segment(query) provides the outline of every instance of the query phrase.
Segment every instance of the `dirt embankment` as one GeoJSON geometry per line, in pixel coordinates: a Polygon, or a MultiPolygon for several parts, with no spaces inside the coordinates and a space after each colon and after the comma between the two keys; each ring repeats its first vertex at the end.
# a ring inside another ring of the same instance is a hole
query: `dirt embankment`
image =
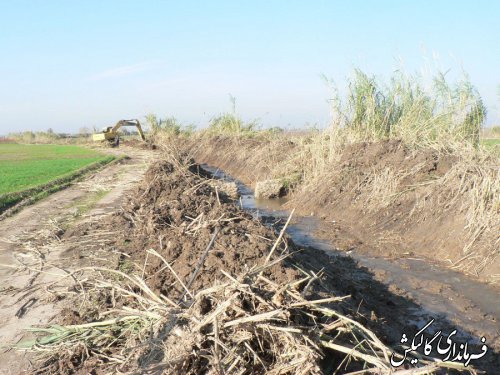
{"type": "MultiPolygon", "coordinates": [[[[213,277],[222,269],[232,274],[239,274],[245,269],[251,267],[266,256],[270,247],[270,240],[262,242],[262,238],[274,238],[273,232],[256,221],[249,215],[241,211],[224,192],[216,193],[207,180],[196,175],[200,170],[194,165],[190,169],[180,168],[169,162],[159,162],[146,172],[145,179],[124,205],[124,210],[110,217],[108,221],[94,223],[83,230],[91,231],[97,228],[124,228],[116,238],[116,246],[129,256],[123,260],[125,266],[131,262],[141,264],[145,259],[145,249],[156,249],[168,262],[172,262],[176,273],[183,281],[189,279],[214,235],[214,230],[219,229],[212,246],[196,278],[190,286],[190,291],[195,292],[214,281],[213,277]]],[[[171,298],[178,299],[185,291],[171,272],[158,272],[165,266],[160,258],[151,258],[146,262],[144,270],[148,274],[153,276],[148,279],[148,284],[155,292],[167,295],[171,298]]],[[[281,281],[289,277],[298,277],[298,273],[281,266],[271,267],[267,272],[270,278],[281,281]]]]}
{"type": "MultiPolygon", "coordinates": [[[[324,220],[318,235],[333,241],[334,245],[341,250],[364,252],[369,254],[393,257],[423,257],[495,284],[500,281],[500,266],[498,229],[500,225],[500,213],[497,208],[500,182],[500,174],[494,159],[484,162],[471,160],[465,161],[460,155],[443,153],[432,150],[410,150],[398,140],[351,144],[342,148],[321,167],[321,173],[297,184],[286,207],[296,207],[302,215],[314,215],[324,220]]],[[[295,179],[314,160],[306,139],[288,138],[278,139],[248,139],[232,137],[213,137],[185,141],[182,146],[194,155],[197,161],[221,168],[231,175],[253,186],[259,181],[278,177],[295,179]]]]}
{"type": "MultiPolygon", "coordinates": [[[[64,242],[87,233],[110,232],[108,247],[122,254],[117,269],[133,278],[137,275],[146,285],[119,280],[119,287],[104,288],[113,284],[110,280],[98,282],[99,288],[87,290],[85,297],[91,302],[81,309],[66,312],[64,324],[77,324],[108,320],[121,311],[126,311],[128,319],[139,311],[149,319],[157,319],[162,323],[141,331],[139,322],[133,330],[121,334],[118,326],[114,326],[111,339],[104,337],[86,341],[86,346],[70,351],[58,351],[45,364],[48,370],[63,372],[85,371],[94,367],[107,371],[163,371],[167,373],[208,373],[223,368],[230,374],[237,368],[245,369],[246,373],[261,373],[281,369],[282,373],[310,373],[329,372],[343,361],[346,355],[325,347],[318,351],[321,339],[332,337],[352,355],[352,349],[363,336],[350,330],[357,327],[337,314],[353,319],[376,332],[385,343],[398,344],[402,332],[418,331],[417,323],[423,316],[417,305],[403,297],[395,295],[349,258],[331,258],[321,251],[296,246],[284,236],[280,242],[277,233],[239,208],[235,201],[210,186],[209,176],[193,164],[187,168],[174,160],[158,162],[149,169],[143,182],[115,214],[97,221],[85,224],[64,235],[64,242]],[[334,311],[326,315],[308,307],[308,301],[350,295],[348,299],[323,303],[334,311]],[[161,297],[154,304],[149,301],[148,288],[153,292],[151,298],[161,297]],[[325,335],[324,327],[334,330],[325,335]],[[301,283],[308,274],[314,276],[301,283]],[[278,262],[279,255],[287,256],[278,262]]],[[[342,365],[342,373],[361,369],[363,364],[354,357],[342,365]]],[[[452,323],[441,320],[435,324],[445,332],[453,330],[452,323]]],[[[485,369],[495,366],[494,357],[489,357],[479,366],[485,369]]]]}
{"type": "Polygon", "coordinates": [[[291,156],[301,151],[300,145],[292,139],[278,138],[243,138],[228,136],[201,137],[181,138],[175,141],[177,148],[188,153],[199,163],[205,163],[220,168],[228,174],[237,178],[246,184],[254,186],[257,181],[270,179],[298,171],[300,166],[290,167],[296,170],[284,170],[284,164],[288,162],[291,156]]]}

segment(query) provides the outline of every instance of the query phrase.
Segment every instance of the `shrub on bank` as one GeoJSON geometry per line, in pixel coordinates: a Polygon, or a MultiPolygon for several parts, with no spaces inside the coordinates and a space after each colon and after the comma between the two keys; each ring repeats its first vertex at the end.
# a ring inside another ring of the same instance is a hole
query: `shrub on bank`
{"type": "Polygon", "coordinates": [[[255,120],[251,122],[245,123],[239,116],[234,113],[225,113],[215,117],[210,121],[208,129],[210,133],[223,134],[248,135],[248,134],[255,133],[258,129],[258,125],[255,120]]]}
{"type": "Polygon", "coordinates": [[[188,135],[194,131],[194,125],[184,125],[179,122],[176,118],[172,116],[164,118],[160,118],[155,114],[151,113],[146,116],[146,122],[149,127],[151,133],[154,137],[159,134],[170,135],[188,135]]]}

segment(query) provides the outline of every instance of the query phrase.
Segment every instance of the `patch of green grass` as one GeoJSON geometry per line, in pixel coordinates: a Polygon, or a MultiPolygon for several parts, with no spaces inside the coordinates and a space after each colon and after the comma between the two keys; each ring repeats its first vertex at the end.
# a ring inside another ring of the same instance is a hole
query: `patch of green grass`
{"type": "Polygon", "coordinates": [[[220,134],[230,134],[245,135],[254,134],[257,129],[257,121],[247,123],[243,122],[243,121],[239,116],[234,113],[225,113],[213,118],[210,122],[209,127],[209,131],[213,133],[220,134]]]}
{"type": "Polygon", "coordinates": [[[125,260],[120,261],[119,268],[120,271],[126,274],[131,275],[133,272],[135,268],[134,264],[131,260],[127,259],[123,259],[125,260]]]}
{"type": "Polygon", "coordinates": [[[75,208],[74,217],[79,217],[85,214],[91,210],[102,198],[108,194],[110,190],[103,189],[93,192],[86,196],[72,203],[70,206],[75,208]]]}
{"type": "Polygon", "coordinates": [[[498,145],[500,145],[500,138],[493,138],[489,139],[483,139],[480,141],[481,145],[482,145],[487,148],[493,148],[498,145]]]}
{"type": "Polygon", "coordinates": [[[77,170],[90,164],[106,159],[108,156],[103,155],[93,150],[87,149],[81,147],[68,145],[35,145],[13,144],[0,144],[0,195],[8,193],[18,192],[44,184],[77,170]]]}

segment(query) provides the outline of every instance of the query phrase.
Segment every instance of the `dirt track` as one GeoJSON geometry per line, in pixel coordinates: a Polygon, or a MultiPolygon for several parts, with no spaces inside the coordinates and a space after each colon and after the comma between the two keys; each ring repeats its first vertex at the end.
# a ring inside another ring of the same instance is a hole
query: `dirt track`
{"type": "MultiPolygon", "coordinates": [[[[120,206],[124,193],[141,179],[147,167],[154,157],[153,151],[122,147],[118,150],[106,150],[110,153],[126,154],[129,158],[104,169],[80,182],[43,200],[0,222],[0,263],[8,267],[0,267],[0,343],[5,344],[19,341],[27,335],[22,330],[33,325],[45,324],[52,321],[59,311],[65,307],[66,299],[60,294],[55,294],[47,289],[53,282],[61,279],[65,272],[79,267],[92,261],[93,254],[75,256],[66,242],[63,246],[54,246],[53,242],[63,230],[70,230],[75,224],[84,221],[94,221],[100,216],[117,210],[120,206]]],[[[1,349],[0,356],[0,374],[16,374],[29,366],[29,358],[11,350],[1,349]]],[[[98,246],[100,241],[87,240],[98,246]]]]}

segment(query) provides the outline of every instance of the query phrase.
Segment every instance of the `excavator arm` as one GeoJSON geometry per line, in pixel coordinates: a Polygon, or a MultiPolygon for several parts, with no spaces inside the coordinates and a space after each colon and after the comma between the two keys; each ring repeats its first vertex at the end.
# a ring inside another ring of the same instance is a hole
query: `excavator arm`
{"type": "Polygon", "coordinates": [[[120,120],[111,130],[112,133],[116,134],[121,127],[124,126],[134,126],[136,127],[141,138],[144,142],[146,140],[141,126],[139,120],[135,119],[131,120],[120,120]]]}
{"type": "Polygon", "coordinates": [[[118,145],[119,139],[118,134],[118,130],[123,126],[134,126],[136,127],[141,138],[144,142],[146,139],[140,123],[136,118],[131,120],[121,120],[117,122],[115,126],[105,128],[102,132],[98,133],[94,133],[92,137],[94,141],[107,141],[118,145]]]}

